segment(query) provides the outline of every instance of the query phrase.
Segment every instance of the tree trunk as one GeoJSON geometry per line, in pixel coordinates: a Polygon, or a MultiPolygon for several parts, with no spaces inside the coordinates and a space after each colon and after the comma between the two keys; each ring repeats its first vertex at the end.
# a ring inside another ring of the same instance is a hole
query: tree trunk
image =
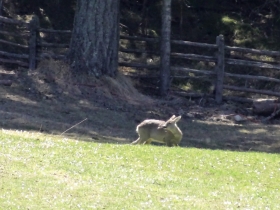
{"type": "Polygon", "coordinates": [[[114,77],[117,73],[118,63],[119,32],[119,0],[78,0],[77,5],[72,36],[68,58],[72,68],[78,73],[84,72],[91,75],[98,77],[105,75],[114,77]]]}
{"type": "Polygon", "coordinates": [[[223,99],[223,90],[224,76],[225,58],[225,48],[224,39],[223,35],[219,35],[216,39],[216,43],[218,47],[217,58],[216,67],[216,71],[217,75],[215,87],[215,99],[218,104],[221,104],[223,99]]]}
{"type": "Polygon", "coordinates": [[[171,24],[171,1],[173,0],[163,0],[162,13],[162,19],[161,40],[161,66],[160,79],[161,77],[160,84],[160,93],[162,96],[166,95],[169,88],[170,76],[170,51],[171,49],[170,44],[171,24]]]}
{"type": "Polygon", "coordinates": [[[141,29],[142,35],[146,35],[145,36],[147,35],[146,31],[147,33],[147,0],[144,0],[142,6],[142,10],[141,19],[142,17],[141,24],[141,29]]]}
{"type": "Polygon", "coordinates": [[[3,8],[2,9],[3,3],[3,2],[4,1],[0,0],[0,16],[2,16],[2,12],[3,8]]]}

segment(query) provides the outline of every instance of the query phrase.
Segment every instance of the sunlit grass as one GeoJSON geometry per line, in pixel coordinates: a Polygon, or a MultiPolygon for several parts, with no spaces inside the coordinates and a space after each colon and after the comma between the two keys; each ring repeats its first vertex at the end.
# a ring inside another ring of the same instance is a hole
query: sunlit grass
{"type": "Polygon", "coordinates": [[[0,203],[1,209],[239,209],[280,209],[280,157],[276,154],[254,153],[240,153],[236,152],[203,150],[191,148],[174,148],[151,146],[139,146],[108,144],[100,144],[78,141],[57,136],[51,136],[25,132],[14,132],[2,130],[0,134],[0,203]]]}
{"type": "Polygon", "coordinates": [[[231,17],[227,16],[223,16],[222,18],[222,22],[227,25],[230,24],[236,24],[239,22],[231,17]]]}

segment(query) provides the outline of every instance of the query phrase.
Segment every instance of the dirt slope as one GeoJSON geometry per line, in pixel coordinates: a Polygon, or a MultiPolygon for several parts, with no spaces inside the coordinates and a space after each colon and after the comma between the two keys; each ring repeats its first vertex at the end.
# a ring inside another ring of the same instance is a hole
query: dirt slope
{"type": "Polygon", "coordinates": [[[115,80],[108,78],[98,79],[78,76],[71,73],[66,65],[60,62],[49,60],[41,63],[35,71],[31,72],[23,69],[11,70],[0,69],[0,79],[11,79],[14,83],[10,86],[0,85],[0,127],[5,129],[28,130],[59,134],[74,126],[74,127],[62,135],[71,136],[79,140],[116,143],[130,143],[138,137],[135,131],[136,125],[146,118],[167,119],[172,115],[182,115],[182,119],[178,124],[184,134],[181,146],[191,146],[215,149],[225,149],[247,151],[280,152],[280,127],[277,121],[269,125],[260,124],[258,119],[247,115],[248,120],[241,124],[235,123],[232,116],[236,114],[237,105],[228,103],[217,106],[210,100],[205,103],[203,108],[200,104],[201,100],[195,101],[171,94],[164,99],[143,95],[136,90],[130,80],[121,75],[115,80]],[[82,121],[79,125],[73,126],[82,121]]]}

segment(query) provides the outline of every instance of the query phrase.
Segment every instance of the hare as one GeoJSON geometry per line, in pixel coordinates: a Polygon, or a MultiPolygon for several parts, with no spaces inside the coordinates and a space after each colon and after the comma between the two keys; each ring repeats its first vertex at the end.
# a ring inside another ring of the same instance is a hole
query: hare
{"type": "Polygon", "coordinates": [[[157,142],[166,144],[168,146],[179,146],[179,144],[182,138],[182,132],[179,128],[176,123],[181,119],[181,116],[176,117],[174,114],[170,119],[166,121],[150,119],[145,120],[137,126],[136,131],[140,137],[131,144],[149,144],[152,142],[157,142]]]}

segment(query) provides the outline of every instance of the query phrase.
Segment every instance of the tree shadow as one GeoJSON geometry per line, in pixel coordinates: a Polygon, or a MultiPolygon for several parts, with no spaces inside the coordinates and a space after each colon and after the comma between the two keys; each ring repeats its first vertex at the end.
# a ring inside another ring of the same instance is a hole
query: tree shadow
{"type": "Polygon", "coordinates": [[[214,122],[194,120],[188,124],[188,131],[185,136],[185,138],[182,142],[182,146],[191,147],[210,149],[217,149],[235,151],[240,151],[245,152],[252,151],[272,153],[280,153],[280,140],[276,137],[280,135],[280,134],[278,125],[265,125],[260,123],[230,124],[226,124],[214,122]]]}

